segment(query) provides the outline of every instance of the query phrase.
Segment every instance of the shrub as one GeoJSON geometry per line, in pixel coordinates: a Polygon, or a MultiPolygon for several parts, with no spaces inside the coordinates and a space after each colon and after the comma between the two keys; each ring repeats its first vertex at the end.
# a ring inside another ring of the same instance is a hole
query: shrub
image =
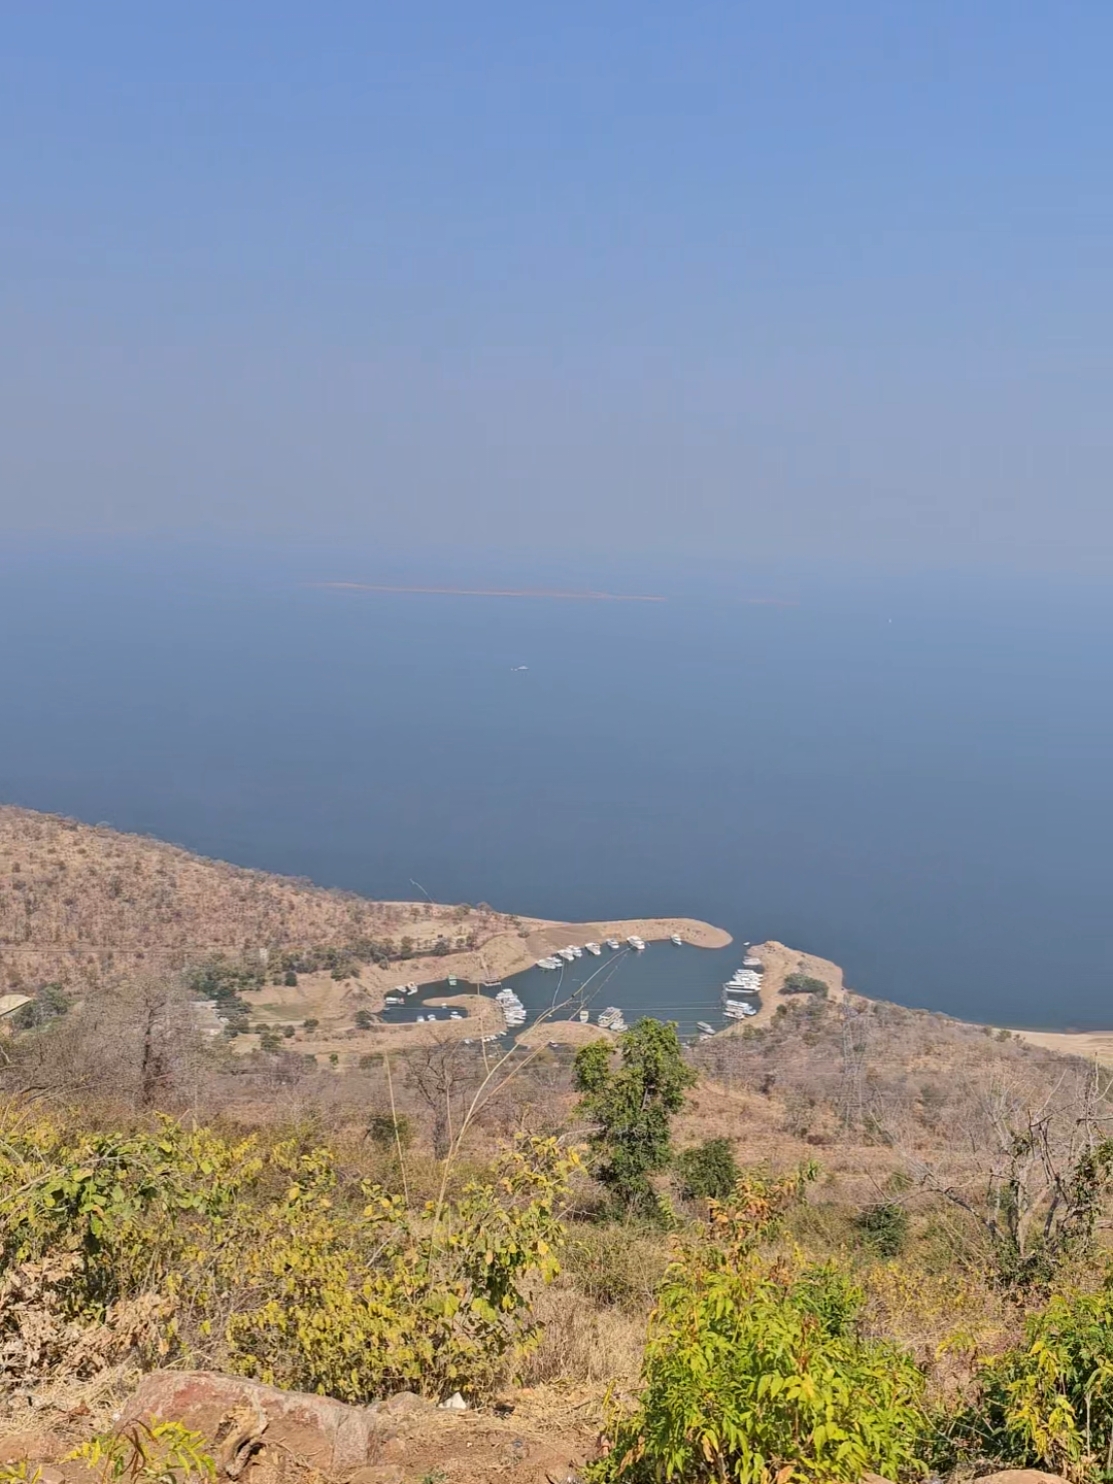
{"type": "Polygon", "coordinates": [[[554,1140],[527,1140],[504,1158],[489,1177],[469,1182],[458,1196],[414,1212],[379,1185],[341,1179],[335,1153],[291,1138],[265,1151],[254,1138],[234,1143],[206,1131],[186,1133],[168,1120],[146,1133],[75,1133],[50,1121],[12,1122],[0,1144],[0,1346],[7,1382],[61,1368],[74,1375],[94,1372],[131,1354],[147,1363],[189,1360],[358,1403],[405,1388],[440,1397],[457,1389],[474,1396],[484,1395],[540,1336],[524,1293],[530,1279],[553,1277],[562,1230],[556,1208],[575,1162],[554,1140]]]}
{"type": "Polygon", "coordinates": [[[781,989],[782,994],[801,994],[814,995],[822,999],[826,998],[828,994],[828,988],[824,980],[798,972],[788,975],[785,979],[781,989]]]}
{"type": "Polygon", "coordinates": [[[852,1481],[873,1470],[892,1478],[913,1472],[926,1428],[921,1403],[923,1378],[911,1358],[893,1346],[860,1337],[855,1324],[863,1296],[837,1268],[763,1259],[753,1249],[790,1194],[784,1183],[755,1182],[733,1210],[716,1212],[717,1241],[688,1244],[668,1270],[652,1317],[643,1370],[643,1391],[636,1407],[611,1419],[612,1451],[589,1471],[593,1484],[645,1480],[736,1480],[740,1484],[765,1484],[772,1480],[852,1481]]]}
{"type": "Polygon", "coordinates": [[[413,1141],[413,1127],[410,1119],[405,1114],[393,1115],[389,1112],[374,1112],[368,1117],[367,1136],[378,1148],[393,1150],[400,1146],[404,1150],[410,1147],[413,1141]]]}
{"type": "Polygon", "coordinates": [[[608,1309],[617,1308],[645,1314],[666,1267],[667,1249],[659,1228],[647,1228],[643,1233],[627,1224],[584,1226],[568,1243],[566,1254],[566,1272],[576,1288],[596,1305],[608,1309]]]}
{"type": "Polygon", "coordinates": [[[903,1206],[889,1202],[879,1202],[868,1207],[860,1213],[856,1223],[866,1241],[880,1256],[888,1258],[897,1256],[905,1249],[908,1233],[908,1213],[903,1206]]]}
{"type": "Polygon", "coordinates": [[[1097,1293],[1056,1294],[1043,1309],[1027,1318],[1024,1342],[985,1363],[979,1377],[979,1393],[972,1405],[960,1415],[952,1433],[957,1453],[998,1460],[1008,1466],[1043,1469],[1075,1478],[1113,1478],[1113,1280],[1111,1276],[1097,1293]]]}
{"type": "Polygon", "coordinates": [[[679,1154],[674,1162],[682,1196],[686,1199],[699,1198],[725,1200],[734,1188],[740,1173],[730,1140],[721,1137],[708,1139],[703,1143],[679,1154]]]}

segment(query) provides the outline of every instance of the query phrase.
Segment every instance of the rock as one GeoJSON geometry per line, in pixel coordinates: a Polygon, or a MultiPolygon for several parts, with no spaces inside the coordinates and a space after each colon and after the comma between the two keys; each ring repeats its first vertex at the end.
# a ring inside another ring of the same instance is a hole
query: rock
{"type": "Polygon", "coordinates": [[[400,1419],[435,1410],[435,1404],[429,1399],[412,1392],[400,1392],[382,1401],[373,1404],[372,1408],[378,1416],[394,1419],[400,1419]]]}
{"type": "Polygon", "coordinates": [[[354,1407],[326,1397],[286,1391],[244,1379],[208,1372],[160,1372],[146,1375],[122,1413],[118,1426],[155,1417],[179,1422],[200,1433],[216,1447],[239,1430],[243,1436],[228,1463],[242,1467],[245,1449],[262,1443],[289,1453],[313,1468],[332,1475],[348,1475],[370,1461],[381,1435],[377,1407],[354,1407]],[[256,1418],[254,1427],[244,1429],[243,1418],[256,1418]]]}
{"type": "Polygon", "coordinates": [[[464,1411],[468,1410],[468,1405],[461,1393],[458,1391],[439,1404],[441,1410],[464,1411]]]}
{"type": "Polygon", "coordinates": [[[980,1476],[975,1484],[1067,1484],[1061,1476],[1032,1469],[1010,1469],[980,1476]]]}
{"type": "Polygon", "coordinates": [[[0,1464],[17,1463],[25,1460],[32,1463],[53,1462],[64,1454],[66,1446],[56,1434],[49,1432],[18,1431],[0,1436],[0,1464]]]}
{"type": "Polygon", "coordinates": [[[351,1476],[347,1484],[404,1484],[405,1476],[403,1469],[399,1466],[394,1464],[381,1464],[377,1465],[367,1465],[357,1469],[351,1476]]]}

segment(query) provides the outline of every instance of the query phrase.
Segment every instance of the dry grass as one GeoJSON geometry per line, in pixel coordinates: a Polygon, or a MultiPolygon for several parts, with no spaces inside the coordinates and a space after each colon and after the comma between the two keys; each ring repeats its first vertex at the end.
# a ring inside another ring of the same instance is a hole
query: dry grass
{"type": "Polygon", "coordinates": [[[54,978],[69,983],[93,981],[146,962],[173,966],[217,952],[228,954],[306,946],[345,946],[367,938],[399,946],[403,937],[412,938],[416,952],[431,948],[440,936],[459,949],[502,933],[517,936],[518,920],[488,909],[370,901],[351,894],[206,859],[163,842],[9,806],[0,806],[0,981],[13,986],[54,978]]]}

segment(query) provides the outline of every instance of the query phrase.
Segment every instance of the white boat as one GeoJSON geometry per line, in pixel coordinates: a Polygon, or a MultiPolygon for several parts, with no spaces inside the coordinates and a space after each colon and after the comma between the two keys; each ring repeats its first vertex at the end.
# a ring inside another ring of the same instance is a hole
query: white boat
{"type": "Polygon", "coordinates": [[[714,1034],[714,1027],[706,1022],[701,1021],[696,1023],[697,1029],[704,1033],[709,1035],[714,1034]]]}
{"type": "Polygon", "coordinates": [[[598,1022],[600,1028],[612,1030],[619,1033],[627,1028],[621,1009],[612,1006],[599,1013],[598,1022]]]}
{"type": "Polygon", "coordinates": [[[449,974],[447,977],[447,982],[450,987],[455,987],[457,984],[457,977],[453,974],[449,974]]]}
{"type": "Polygon", "coordinates": [[[573,962],[576,956],[572,949],[570,947],[558,950],[559,957],[569,963],[573,962]]]}
{"type": "Polygon", "coordinates": [[[416,1023],[425,1023],[426,1016],[422,1015],[418,1015],[416,1019],[416,1023]]]}
{"type": "Polygon", "coordinates": [[[618,951],[621,945],[617,939],[613,938],[609,938],[605,940],[608,948],[613,951],[618,951]]]}
{"type": "Polygon", "coordinates": [[[583,950],[581,947],[574,945],[569,945],[569,950],[575,960],[583,957],[583,950]]]}
{"type": "Polygon", "coordinates": [[[452,1010],[448,1019],[458,1021],[463,1018],[461,1014],[458,1010],[452,1010]]]}
{"type": "Polygon", "coordinates": [[[386,996],[384,999],[384,1006],[396,1006],[404,1004],[404,997],[400,996],[386,996]]]}
{"type": "Polygon", "coordinates": [[[406,994],[412,996],[418,992],[418,985],[411,982],[404,986],[406,994]]]}
{"type": "Polygon", "coordinates": [[[758,958],[748,954],[743,960],[743,967],[753,970],[757,972],[762,972],[764,967],[762,961],[758,958]]]}
{"type": "Polygon", "coordinates": [[[561,968],[562,959],[552,956],[547,956],[537,961],[537,967],[543,970],[555,970],[561,968]]]}
{"type": "Polygon", "coordinates": [[[756,1006],[751,1003],[741,1002],[728,1002],[724,1005],[723,1012],[728,1019],[743,1019],[751,1017],[758,1013],[756,1006]]]}
{"type": "Polygon", "coordinates": [[[679,933],[672,933],[670,940],[675,946],[683,946],[683,941],[684,941],[679,933]]]}
{"type": "Polygon", "coordinates": [[[646,946],[645,942],[639,935],[629,935],[627,939],[628,944],[637,951],[643,951],[646,946]]]}
{"type": "Polygon", "coordinates": [[[586,1024],[589,1019],[589,1010],[586,1008],[582,1008],[578,1013],[578,1020],[582,1023],[586,1024]]]}
{"type": "Polygon", "coordinates": [[[594,942],[588,942],[584,944],[584,949],[593,956],[601,956],[601,949],[599,944],[594,942]]]}

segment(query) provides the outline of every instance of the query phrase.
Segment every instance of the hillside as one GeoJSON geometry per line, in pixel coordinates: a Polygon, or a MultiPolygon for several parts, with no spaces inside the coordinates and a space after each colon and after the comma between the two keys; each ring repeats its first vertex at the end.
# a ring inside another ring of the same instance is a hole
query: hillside
{"type": "Polygon", "coordinates": [[[11,986],[41,978],[70,979],[97,975],[113,964],[153,957],[173,960],[188,955],[323,944],[347,945],[362,939],[400,941],[405,934],[431,945],[442,932],[462,941],[471,931],[490,932],[507,921],[498,914],[418,905],[377,903],[298,881],[206,859],[164,842],[10,806],[0,806],[0,975],[11,986]]]}

